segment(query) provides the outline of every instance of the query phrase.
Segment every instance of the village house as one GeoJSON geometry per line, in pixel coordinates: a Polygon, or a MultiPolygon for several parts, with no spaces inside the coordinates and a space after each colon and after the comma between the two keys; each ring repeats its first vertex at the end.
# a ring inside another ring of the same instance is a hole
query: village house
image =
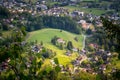
{"type": "Polygon", "coordinates": [[[32,51],[38,53],[42,50],[43,47],[42,46],[34,45],[36,46],[32,46],[32,51]]]}
{"type": "Polygon", "coordinates": [[[80,24],[81,24],[83,29],[85,29],[86,30],[90,28],[91,24],[92,23],[88,23],[84,20],[81,20],[77,23],[80,24]]]}
{"type": "Polygon", "coordinates": [[[75,52],[77,52],[79,50],[76,48],[71,49],[75,52]]]}
{"type": "Polygon", "coordinates": [[[77,11],[73,11],[71,14],[72,17],[78,16],[82,16],[83,17],[84,16],[84,12],[77,11]]]}
{"type": "Polygon", "coordinates": [[[73,65],[75,66],[79,66],[82,62],[82,61],[86,60],[86,56],[85,55],[81,55],[79,56],[73,61],[72,62],[73,65]]]}
{"type": "Polygon", "coordinates": [[[56,65],[54,61],[55,60],[50,60],[51,63],[53,67],[56,66],[56,65]]]}
{"type": "Polygon", "coordinates": [[[39,11],[43,10],[47,10],[48,8],[46,5],[42,4],[36,4],[35,9],[35,10],[39,11]]]}
{"type": "Polygon", "coordinates": [[[104,65],[102,65],[98,68],[103,71],[107,70],[106,69],[106,65],[102,64],[104,65]]]}
{"type": "Polygon", "coordinates": [[[83,48],[80,52],[80,54],[86,54],[86,50],[84,49],[83,48]]]}
{"type": "Polygon", "coordinates": [[[97,47],[98,49],[98,45],[94,43],[90,43],[89,46],[96,49],[97,47]]]}
{"type": "Polygon", "coordinates": [[[67,56],[71,56],[73,54],[68,50],[66,53],[67,56]]]}
{"type": "Polygon", "coordinates": [[[42,10],[47,10],[48,8],[46,5],[42,4],[40,6],[42,10]]]}
{"type": "Polygon", "coordinates": [[[57,42],[61,44],[65,44],[65,42],[62,38],[58,38],[57,41],[57,42]]]}
{"type": "Polygon", "coordinates": [[[55,8],[52,8],[48,10],[44,11],[43,15],[50,15],[59,16],[63,14],[64,15],[68,15],[69,13],[67,9],[62,8],[58,7],[53,7],[55,8]]]}

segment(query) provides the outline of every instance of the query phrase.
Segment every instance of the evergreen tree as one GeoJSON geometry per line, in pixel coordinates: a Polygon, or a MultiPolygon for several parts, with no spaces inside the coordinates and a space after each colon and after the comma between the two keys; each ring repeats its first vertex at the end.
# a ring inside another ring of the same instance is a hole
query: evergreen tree
{"type": "Polygon", "coordinates": [[[55,35],[53,39],[51,39],[51,43],[54,45],[57,45],[57,41],[58,37],[56,36],[55,35]]]}
{"type": "Polygon", "coordinates": [[[120,59],[119,57],[120,55],[120,38],[119,33],[120,35],[120,26],[118,24],[120,23],[117,24],[116,25],[114,20],[110,20],[109,18],[105,18],[101,17],[102,22],[105,29],[104,29],[106,33],[108,38],[114,41],[116,40],[117,42],[117,47],[115,48],[115,52],[116,50],[119,54],[118,58],[120,59]]]}
{"type": "Polygon", "coordinates": [[[67,49],[72,50],[73,49],[73,45],[71,41],[68,41],[67,45],[67,49]]]}

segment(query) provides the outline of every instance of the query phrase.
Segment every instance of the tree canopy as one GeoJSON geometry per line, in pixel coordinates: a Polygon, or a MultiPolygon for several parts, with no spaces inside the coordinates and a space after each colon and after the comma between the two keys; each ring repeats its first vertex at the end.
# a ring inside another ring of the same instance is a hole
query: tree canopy
{"type": "MultiPolygon", "coordinates": [[[[118,21],[108,19],[110,18],[105,18],[101,17],[102,22],[104,27],[104,29],[109,39],[110,38],[112,40],[116,40],[118,45],[117,44],[116,50],[119,54],[120,52],[120,38],[119,33],[120,35],[120,26],[118,22],[117,24],[118,21]]],[[[120,54],[119,55],[120,57],[120,54]]]]}

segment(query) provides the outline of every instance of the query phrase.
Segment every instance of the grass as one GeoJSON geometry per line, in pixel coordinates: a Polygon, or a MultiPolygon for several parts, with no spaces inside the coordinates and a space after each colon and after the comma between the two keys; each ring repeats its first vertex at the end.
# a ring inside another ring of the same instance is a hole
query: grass
{"type": "Polygon", "coordinates": [[[32,42],[36,40],[39,42],[43,41],[42,42],[45,44],[43,45],[47,47],[49,43],[50,46],[51,44],[51,39],[55,36],[57,36],[65,40],[66,41],[72,41],[73,45],[76,47],[77,47],[81,48],[82,46],[83,45],[79,42],[83,42],[81,41],[83,40],[81,35],[77,35],[72,33],[70,33],[66,31],[59,32],[61,31],[58,29],[41,29],[43,30],[34,31],[30,33],[29,32],[29,36],[27,40],[29,42],[33,41],[32,42]],[[73,39],[76,37],[78,37],[79,41],[77,42],[73,39]]]}
{"type": "Polygon", "coordinates": [[[114,66],[118,69],[120,69],[120,60],[116,60],[115,63],[116,65],[114,66]]]}
{"type": "MultiPolygon", "coordinates": [[[[117,57],[112,57],[112,65],[115,67],[113,68],[117,67],[115,68],[120,69],[120,60],[118,58],[118,55],[117,56],[117,57]]],[[[118,54],[120,53],[115,53],[113,54],[118,54]]]]}
{"type": "Polygon", "coordinates": [[[74,47],[81,49],[82,48],[82,44],[83,38],[81,35],[79,35],[65,31],[63,30],[61,33],[59,29],[51,29],[47,28],[49,29],[44,29],[36,31],[35,31],[29,33],[29,37],[27,39],[28,42],[32,42],[36,40],[37,40],[39,44],[42,40],[44,46],[47,48],[52,50],[58,54],[54,57],[57,57],[59,61],[60,64],[65,65],[69,64],[71,61],[72,60],[76,58],[77,57],[77,53],[73,53],[71,57],[69,57],[65,55],[64,55],[66,51],[67,50],[61,50],[57,47],[51,44],[51,39],[55,36],[57,36],[65,40],[66,41],[72,41],[74,47]],[[76,37],[78,37],[78,42],[73,39],[76,37]]]}
{"type": "Polygon", "coordinates": [[[86,13],[92,13],[90,14],[100,15],[106,13],[106,10],[102,10],[97,8],[84,8],[76,6],[64,6],[66,7],[63,7],[67,9],[71,12],[75,10],[79,10],[82,11],[86,13]]]}

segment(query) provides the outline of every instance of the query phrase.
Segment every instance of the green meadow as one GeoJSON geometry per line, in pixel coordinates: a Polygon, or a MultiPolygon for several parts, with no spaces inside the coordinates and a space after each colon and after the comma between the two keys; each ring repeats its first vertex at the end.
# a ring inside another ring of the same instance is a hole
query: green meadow
{"type": "Polygon", "coordinates": [[[59,61],[60,64],[65,65],[69,64],[71,61],[71,60],[75,59],[78,55],[78,53],[73,52],[72,56],[70,56],[70,57],[65,55],[66,50],[62,50],[57,47],[53,45],[52,46],[51,39],[55,36],[59,37],[63,39],[67,42],[68,41],[72,41],[74,47],[81,49],[82,47],[82,43],[83,39],[82,35],[79,35],[72,33],[62,30],[62,31],[61,33],[60,29],[53,29],[47,28],[49,29],[44,29],[36,31],[31,32],[29,33],[29,37],[27,39],[28,42],[32,42],[36,40],[38,41],[36,42],[40,43],[42,40],[44,47],[45,47],[52,50],[58,54],[54,57],[57,57],[59,61]],[[73,39],[76,37],[78,38],[78,42],[73,39]]]}

